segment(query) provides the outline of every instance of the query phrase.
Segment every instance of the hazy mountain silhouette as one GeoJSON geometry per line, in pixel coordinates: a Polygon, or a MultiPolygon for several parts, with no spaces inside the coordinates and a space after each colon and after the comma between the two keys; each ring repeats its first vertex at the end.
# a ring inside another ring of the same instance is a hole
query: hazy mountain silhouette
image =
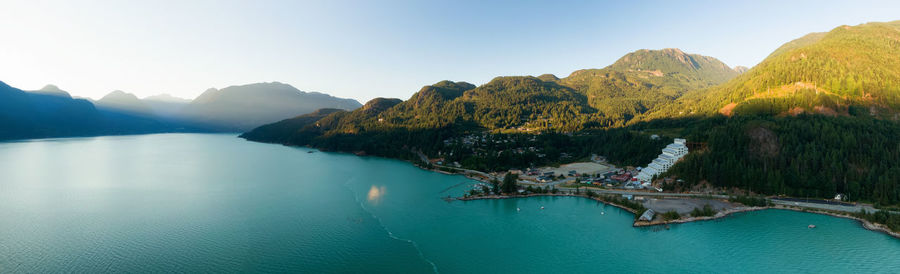
{"type": "Polygon", "coordinates": [[[338,98],[325,94],[313,92],[303,92],[290,85],[277,82],[260,83],[228,87],[220,90],[212,88],[206,91],[185,107],[180,117],[197,125],[216,130],[225,131],[247,131],[258,126],[309,113],[322,108],[330,108],[348,110],[359,108],[361,104],[355,100],[338,98]]]}
{"type": "Polygon", "coordinates": [[[141,116],[154,116],[155,114],[151,107],[143,101],[133,94],[124,92],[119,90],[117,90],[108,94],[95,102],[95,106],[99,109],[125,113],[141,116]]]}
{"type": "Polygon", "coordinates": [[[164,124],[155,120],[117,112],[98,110],[90,101],[83,99],[74,99],[66,92],[52,85],[48,86],[36,91],[26,92],[0,82],[0,139],[46,138],[51,137],[86,136],[164,132],[170,129],[164,124]]]}
{"type": "Polygon", "coordinates": [[[173,119],[178,117],[181,112],[192,100],[177,97],[167,94],[161,94],[143,98],[142,100],[153,112],[157,116],[167,119],[173,119]]]}
{"type": "Polygon", "coordinates": [[[168,132],[229,131],[234,132],[248,130],[263,124],[309,113],[321,108],[352,110],[361,106],[356,100],[342,99],[320,93],[300,91],[290,85],[279,83],[261,83],[208,90],[192,101],[167,95],[158,95],[141,99],[132,94],[117,90],[96,101],[74,98],[67,92],[54,85],[48,85],[41,89],[27,92],[0,82],[0,139],[14,139],[149,133],[168,132]]]}

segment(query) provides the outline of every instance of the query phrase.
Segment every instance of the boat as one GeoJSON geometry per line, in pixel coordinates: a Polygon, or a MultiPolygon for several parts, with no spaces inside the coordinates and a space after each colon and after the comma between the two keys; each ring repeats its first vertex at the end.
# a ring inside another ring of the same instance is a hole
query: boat
{"type": "Polygon", "coordinates": [[[816,228],[816,226],[812,224],[811,224],[807,227],[811,229],[813,228],[816,228]]]}
{"type": "Polygon", "coordinates": [[[540,209],[542,209],[543,211],[544,207],[542,205],[540,209]]]}
{"type": "Polygon", "coordinates": [[[605,213],[606,212],[601,212],[601,215],[604,215],[605,213]]]}
{"type": "Polygon", "coordinates": [[[307,151],[307,153],[313,153],[316,151],[309,150],[311,151],[307,151]]]}
{"type": "Polygon", "coordinates": [[[522,209],[518,208],[517,207],[517,211],[520,211],[522,209]]]}

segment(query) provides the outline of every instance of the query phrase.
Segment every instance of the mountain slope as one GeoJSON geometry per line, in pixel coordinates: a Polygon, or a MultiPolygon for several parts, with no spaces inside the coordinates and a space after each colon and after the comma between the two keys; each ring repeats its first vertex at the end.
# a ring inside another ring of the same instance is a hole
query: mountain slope
{"type": "Polygon", "coordinates": [[[598,110],[609,121],[620,124],[659,105],[670,102],[688,91],[714,86],[726,82],[740,73],[715,58],[694,54],[687,54],[677,49],[664,49],[660,50],[641,50],[627,54],[605,69],[590,69],[573,72],[570,76],[560,80],[561,84],[571,87],[585,94],[589,99],[590,105],[598,110]]]}
{"type": "Polygon", "coordinates": [[[232,131],[246,131],[261,125],[286,118],[309,113],[322,108],[332,108],[350,110],[358,108],[360,104],[354,100],[337,98],[325,94],[302,92],[292,86],[276,82],[271,82],[228,87],[220,90],[214,89],[207,90],[183,109],[182,116],[186,120],[219,130],[232,131]]]}
{"type": "Polygon", "coordinates": [[[691,114],[710,115],[717,113],[728,115],[753,114],[794,114],[808,112],[830,115],[852,115],[864,114],[895,119],[900,111],[900,21],[885,23],[871,23],[854,26],[842,26],[825,33],[811,34],[788,43],[778,49],[756,67],[723,85],[705,90],[697,90],[685,95],[675,103],[655,110],[648,118],[678,117],[691,114]]]}

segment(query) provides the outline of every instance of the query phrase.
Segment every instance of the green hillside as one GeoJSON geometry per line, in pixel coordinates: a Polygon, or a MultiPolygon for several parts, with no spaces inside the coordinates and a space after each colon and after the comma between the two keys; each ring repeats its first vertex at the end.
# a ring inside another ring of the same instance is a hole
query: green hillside
{"type": "Polygon", "coordinates": [[[334,113],[343,112],[345,110],[325,108],[303,115],[258,127],[247,133],[243,133],[240,137],[261,142],[291,144],[305,143],[307,138],[315,137],[317,132],[308,127],[315,127],[315,123],[323,118],[334,113]]]}
{"type": "Polygon", "coordinates": [[[641,50],[627,54],[607,68],[580,70],[561,80],[561,84],[574,88],[588,97],[590,106],[596,109],[605,119],[603,126],[620,126],[633,117],[656,107],[670,102],[688,91],[705,88],[721,84],[737,76],[739,72],[734,70],[715,58],[694,54],[687,54],[677,49],[664,49],[662,50],[641,50]]]}
{"type": "Polygon", "coordinates": [[[790,42],[779,48],[757,66],[723,85],[708,89],[693,90],[672,104],[662,106],[650,113],[645,119],[680,117],[691,115],[711,115],[717,113],[727,115],[758,114],[781,115],[795,115],[803,112],[830,115],[855,115],[866,114],[878,117],[896,119],[900,109],[900,21],[885,23],[871,23],[855,26],[840,26],[827,33],[814,33],[790,42]]]}

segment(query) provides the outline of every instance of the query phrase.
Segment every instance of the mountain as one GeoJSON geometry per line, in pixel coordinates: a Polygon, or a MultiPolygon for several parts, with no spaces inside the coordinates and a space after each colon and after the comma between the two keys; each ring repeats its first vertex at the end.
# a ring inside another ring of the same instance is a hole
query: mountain
{"type": "Polygon", "coordinates": [[[122,134],[161,132],[166,131],[166,126],[154,120],[126,114],[98,110],[90,101],[82,99],[74,99],[66,92],[54,86],[48,86],[36,91],[26,92],[0,82],[0,140],[18,139],[122,134]]]}
{"type": "MultiPolygon", "coordinates": [[[[352,134],[367,132],[453,128],[462,130],[516,132],[561,131],[571,132],[588,128],[601,128],[624,125],[626,121],[660,104],[672,101],[691,89],[706,88],[724,82],[740,74],[715,58],[685,53],[677,49],[642,50],[627,54],[612,65],[602,69],[578,70],[562,80],[554,75],[497,77],[483,85],[477,86],[464,82],[442,81],[422,88],[405,101],[391,101],[390,106],[376,109],[367,106],[385,104],[385,99],[375,99],[360,109],[346,113],[335,113],[327,117],[329,121],[327,128],[316,128],[315,132],[323,135],[352,134]]],[[[262,137],[265,133],[248,135],[248,139],[271,140],[282,139],[277,137],[262,137]]],[[[308,128],[297,127],[294,131],[313,130],[308,128]]]]}
{"type": "Polygon", "coordinates": [[[187,99],[177,97],[167,94],[161,94],[143,98],[142,101],[152,110],[154,114],[165,119],[175,119],[185,106],[186,106],[192,101],[187,99]]]}
{"type": "Polygon", "coordinates": [[[315,137],[315,127],[314,123],[331,114],[345,111],[340,109],[324,108],[310,113],[287,119],[274,123],[261,126],[241,135],[240,138],[251,139],[260,142],[291,144],[298,144],[308,142],[307,138],[315,137]]]}
{"type": "Polygon", "coordinates": [[[143,101],[133,94],[124,92],[119,90],[115,90],[101,98],[101,99],[94,102],[97,108],[107,110],[142,116],[153,116],[154,114],[153,110],[143,101]]]}
{"type": "Polygon", "coordinates": [[[722,85],[691,91],[675,101],[648,112],[631,127],[635,130],[650,130],[675,132],[699,146],[663,176],[675,176],[686,183],[669,186],[677,192],[701,185],[709,185],[726,189],[740,188],[762,194],[829,198],[838,193],[849,195],[851,200],[884,205],[900,205],[900,165],[900,146],[895,145],[900,136],[900,56],[900,21],[883,23],[870,23],[853,26],[840,26],[827,32],[810,34],[784,44],[755,67],[722,85]]]}
{"type": "Polygon", "coordinates": [[[66,92],[53,85],[48,85],[39,90],[26,92],[9,86],[4,83],[0,92],[0,139],[13,139],[141,133],[215,131],[241,131],[269,122],[312,112],[321,108],[333,108],[351,110],[361,105],[354,100],[337,98],[323,94],[302,92],[289,85],[278,83],[264,83],[229,87],[221,90],[211,89],[192,101],[167,95],[152,96],[142,99],[132,94],[118,90],[109,93],[97,101],[73,98],[66,92]]]}
{"type": "Polygon", "coordinates": [[[715,58],[694,54],[687,54],[678,49],[664,49],[660,50],[640,50],[625,55],[611,65],[603,69],[589,69],[576,71],[559,82],[580,91],[588,97],[590,105],[598,110],[607,120],[606,124],[622,123],[659,105],[670,102],[688,91],[710,87],[723,83],[741,74],[715,58]]]}
{"type": "Polygon", "coordinates": [[[34,94],[37,94],[48,95],[52,96],[68,98],[72,98],[70,94],[69,93],[58,88],[57,86],[53,85],[47,85],[42,88],[38,90],[31,91],[27,91],[34,94]]]}
{"type": "Polygon", "coordinates": [[[673,103],[653,111],[646,119],[695,115],[713,115],[717,113],[728,116],[748,114],[795,115],[801,113],[816,113],[826,115],[870,115],[883,118],[898,119],[900,112],[900,21],[884,23],[870,23],[854,26],[841,26],[825,33],[813,33],[787,43],[779,48],[754,68],[720,86],[692,91],[673,103]]]}
{"type": "Polygon", "coordinates": [[[338,98],[325,94],[313,92],[303,92],[290,85],[276,82],[271,82],[228,87],[220,90],[212,88],[206,91],[185,107],[179,115],[186,120],[213,129],[225,131],[246,131],[267,123],[312,112],[322,108],[332,108],[348,110],[358,109],[361,105],[356,100],[338,98]]]}

